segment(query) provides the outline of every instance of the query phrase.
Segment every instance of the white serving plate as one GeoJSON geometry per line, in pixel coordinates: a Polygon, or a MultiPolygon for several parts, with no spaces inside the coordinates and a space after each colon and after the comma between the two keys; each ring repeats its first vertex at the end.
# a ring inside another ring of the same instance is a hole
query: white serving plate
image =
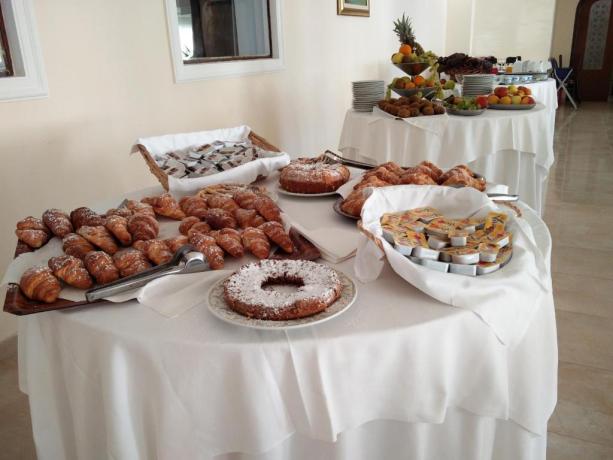
{"type": "Polygon", "coordinates": [[[253,329],[266,330],[281,330],[296,329],[310,326],[328,321],[349,309],[354,303],[357,297],[357,287],[353,280],[343,273],[333,269],[339,277],[343,286],[340,298],[324,311],[315,315],[299,319],[284,321],[263,320],[246,317],[230,309],[225,302],[223,284],[227,278],[218,281],[210,290],[208,296],[208,307],[210,312],[222,321],[235,325],[253,329]]]}
{"type": "Polygon", "coordinates": [[[338,194],[338,191],[334,191],[321,193],[314,193],[310,194],[304,193],[299,193],[287,191],[280,187],[277,189],[280,194],[289,196],[300,197],[306,197],[304,198],[313,197],[323,197],[332,196],[338,194]]]}

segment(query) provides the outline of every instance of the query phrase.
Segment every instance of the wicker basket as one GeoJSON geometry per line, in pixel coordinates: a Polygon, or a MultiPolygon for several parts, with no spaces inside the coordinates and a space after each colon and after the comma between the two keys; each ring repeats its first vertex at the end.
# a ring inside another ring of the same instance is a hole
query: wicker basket
{"type": "MultiPolygon", "coordinates": [[[[157,164],[150,152],[142,145],[138,143],[137,147],[148,166],[151,172],[158,180],[165,190],[169,191],[169,181],[168,176],[157,164]]],[[[261,148],[268,151],[276,152],[280,152],[281,150],[267,141],[267,140],[253,132],[250,132],[248,138],[254,146],[261,148]]]]}

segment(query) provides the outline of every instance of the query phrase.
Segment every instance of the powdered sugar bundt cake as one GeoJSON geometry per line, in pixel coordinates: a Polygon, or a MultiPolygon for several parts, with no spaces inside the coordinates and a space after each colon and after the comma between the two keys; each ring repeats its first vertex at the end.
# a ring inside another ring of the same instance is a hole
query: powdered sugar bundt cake
{"type": "Polygon", "coordinates": [[[282,189],[295,193],[310,194],[324,193],[336,191],[338,188],[349,180],[350,174],[349,170],[341,164],[337,163],[327,163],[323,156],[312,158],[300,158],[291,162],[289,165],[282,169],[280,176],[280,185],[282,189]]]}
{"type": "Polygon", "coordinates": [[[309,261],[299,260],[263,260],[259,262],[248,264],[242,267],[224,282],[224,298],[229,307],[242,315],[258,319],[284,321],[313,315],[322,312],[339,298],[342,290],[342,284],[335,271],[324,265],[309,261]],[[281,292],[267,287],[276,284],[292,284],[298,286],[294,292],[281,292]]]}

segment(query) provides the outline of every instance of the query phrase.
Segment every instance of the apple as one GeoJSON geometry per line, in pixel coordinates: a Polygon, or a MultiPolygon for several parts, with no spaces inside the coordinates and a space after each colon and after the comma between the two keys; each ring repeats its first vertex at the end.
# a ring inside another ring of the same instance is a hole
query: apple
{"type": "Polygon", "coordinates": [[[526,96],[522,98],[521,103],[521,104],[530,105],[535,103],[534,99],[530,96],[526,96]]]}
{"type": "Polygon", "coordinates": [[[500,100],[499,97],[494,94],[490,94],[487,98],[487,102],[490,104],[494,105],[499,104],[500,100]]]}
{"type": "Polygon", "coordinates": [[[501,86],[499,87],[497,87],[494,91],[494,93],[497,97],[502,98],[506,96],[508,96],[509,93],[507,87],[501,86]]]}
{"type": "Polygon", "coordinates": [[[515,95],[511,97],[512,104],[517,105],[519,105],[520,104],[522,99],[521,96],[517,95],[515,95]]]}
{"type": "Polygon", "coordinates": [[[404,55],[401,53],[394,53],[391,58],[392,62],[392,63],[397,64],[402,63],[404,55]]]}
{"type": "Polygon", "coordinates": [[[475,97],[475,101],[476,105],[481,108],[487,108],[488,104],[488,97],[483,95],[475,97]]]}
{"type": "Polygon", "coordinates": [[[508,92],[512,95],[516,94],[518,91],[518,90],[517,86],[514,85],[510,85],[508,88],[508,92]]]}
{"type": "Polygon", "coordinates": [[[523,86],[520,86],[519,85],[518,90],[523,92],[526,96],[528,96],[532,95],[531,89],[527,87],[523,86]]]}
{"type": "Polygon", "coordinates": [[[509,105],[512,104],[512,100],[510,96],[504,96],[500,98],[500,103],[505,105],[509,105]]]}
{"type": "Polygon", "coordinates": [[[443,89],[448,90],[453,90],[455,87],[455,83],[453,80],[449,80],[447,81],[446,81],[443,87],[443,89]]]}
{"type": "Polygon", "coordinates": [[[440,79],[440,84],[443,85],[446,83],[446,79],[440,79]]]}
{"type": "Polygon", "coordinates": [[[526,96],[525,95],[524,91],[520,90],[517,93],[518,96],[522,97],[526,96]]]}

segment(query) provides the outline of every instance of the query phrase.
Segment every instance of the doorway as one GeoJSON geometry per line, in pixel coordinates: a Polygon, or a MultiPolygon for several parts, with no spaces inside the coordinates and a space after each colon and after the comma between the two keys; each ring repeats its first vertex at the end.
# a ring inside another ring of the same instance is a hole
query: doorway
{"type": "Polygon", "coordinates": [[[613,0],[580,0],[576,10],[571,57],[571,65],[577,74],[579,96],[581,100],[590,101],[607,101],[612,92],[611,79],[613,68],[613,0]]]}

